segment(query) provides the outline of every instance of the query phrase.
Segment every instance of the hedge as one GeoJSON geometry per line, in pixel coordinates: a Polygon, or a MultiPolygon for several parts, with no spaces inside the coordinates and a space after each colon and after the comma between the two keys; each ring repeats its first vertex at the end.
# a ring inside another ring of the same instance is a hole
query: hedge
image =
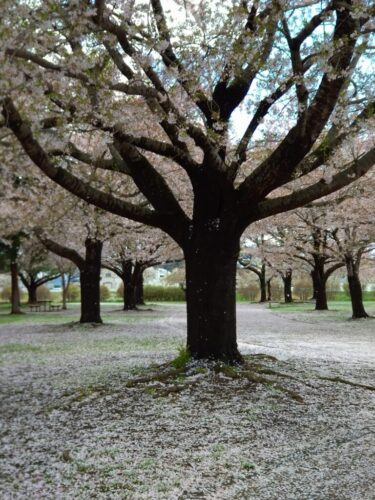
{"type": "Polygon", "coordinates": [[[144,286],[144,299],[146,302],[151,301],[163,301],[167,302],[180,301],[185,301],[185,293],[183,289],[179,287],[168,287],[149,285],[144,286]]]}

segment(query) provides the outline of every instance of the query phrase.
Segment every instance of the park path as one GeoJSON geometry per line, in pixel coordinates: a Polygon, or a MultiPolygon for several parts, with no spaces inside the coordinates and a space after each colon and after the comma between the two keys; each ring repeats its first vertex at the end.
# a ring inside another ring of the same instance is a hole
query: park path
{"type": "Polygon", "coordinates": [[[375,363],[375,319],[357,321],[347,320],[326,320],[327,313],[314,311],[307,314],[294,313],[290,312],[284,313],[272,311],[265,306],[257,305],[240,305],[238,307],[238,336],[240,349],[245,352],[262,352],[275,355],[281,359],[300,358],[327,360],[355,363],[375,363]]]}

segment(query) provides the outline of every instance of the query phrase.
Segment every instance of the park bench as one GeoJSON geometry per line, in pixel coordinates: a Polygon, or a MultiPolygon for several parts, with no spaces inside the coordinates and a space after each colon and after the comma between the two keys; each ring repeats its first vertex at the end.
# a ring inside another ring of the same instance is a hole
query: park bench
{"type": "Polygon", "coordinates": [[[30,312],[40,312],[41,308],[42,307],[38,304],[30,304],[30,306],[29,304],[30,312]]]}
{"type": "Polygon", "coordinates": [[[52,312],[56,311],[60,311],[61,309],[61,305],[52,305],[51,303],[49,311],[50,310],[52,312]]]}

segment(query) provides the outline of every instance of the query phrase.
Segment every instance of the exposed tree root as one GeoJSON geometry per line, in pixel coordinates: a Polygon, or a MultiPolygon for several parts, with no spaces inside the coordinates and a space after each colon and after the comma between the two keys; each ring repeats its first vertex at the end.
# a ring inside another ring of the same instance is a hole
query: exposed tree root
{"type": "Polygon", "coordinates": [[[375,386],[374,386],[363,384],[358,383],[347,380],[340,377],[331,377],[319,376],[318,378],[322,380],[341,383],[360,388],[372,391],[375,391],[375,386]]]}
{"type": "MultiPolygon", "coordinates": [[[[155,397],[163,397],[179,393],[200,383],[202,377],[209,376],[210,373],[218,380],[222,382],[226,379],[246,380],[252,384],[258,385],[259,384],[275,389],[286,394],[292,399],[300,403],[304,402],[303,397],[296,392],[281,385],[276,381],[264,376],[265,375],[270,375],[274,377],[284,377],[302,383],[303,382],[290,375],[278,372],[259,364],[252,364],[247,361],[244,365],[234,366],[221,363],[208,363],[206,367],[204,364],[192,368],[189,364],[180,368],[171,368],[171,363],[164,364],[158,367],[155,372],[149,375],[136,378],[130,380],[126,383],[126,387],[133,388],[142,385],[144,389],[155,397]],[[197,377],[192,380],[188,377],[197,377]]],[[[264,359],[276,360],[276,358],[269,356],[264,356],[264,359]]],[[[255,356],[259,359],[262,356],[255,356]]]]}
{"type": "MultiPolygon", "coordinates": [[[[126,383],[126,387],[134,387],[140,384],[147,384],[153,382],[167,382],[174,379],[181,374],[185,372],[185,368],[175,368],[164,371],[158,371],[147,376],[139,377],[130,380],[126,383]]],[[[167,365],[163,364],[165,365],[161,365],[161,368],[163,368],[167,365]]]]}

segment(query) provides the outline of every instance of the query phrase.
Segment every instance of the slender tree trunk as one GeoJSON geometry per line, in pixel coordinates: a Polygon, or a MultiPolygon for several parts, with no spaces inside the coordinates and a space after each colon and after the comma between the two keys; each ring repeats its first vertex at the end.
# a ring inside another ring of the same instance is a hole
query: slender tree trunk
{"type": "Polygon", "coordinates": [[[219,360],[230,363],[242,362],[242,358],[237,348],[236,333],[236,299],[235,295],[236,281],[236,269],[239,250],[239,242],[234,246],[229,246],[227,242],[204,241],[204,235],[198,240],[198,245],[185,248],[187,297],[187,347],[191,355],[197,359],[210,359],[219,360]]]}
{"type": "Polygon", "coordinates": [[[11,314],[21,314],[20,301],[20,294],[18,278],[18,265],[16,259],[10,263],[11,275],[11,314]]]}
{"type": "Polygon", "coordinates": [[[258,275],[260,286],[260,293],[261,291],[260,299],[260,303],[266,302],[267,298],[267,292],[266,273],[266,268],[265,264],[262,264],[261,270],[259,275],[258,275]]]}
{"type": "Polygon", "coordinates": [[[271,282],[272,278],[271,278],[267,280],[267,301],[269,301],[269,303],[272,299],[272,289],[271,282]]]}
{"type": "Polygon", "coordinates": [[[144,270],[140,267],[136,275],[135,284],[136,282],[135,289],[135,301],[136,305],[145,305],[144,298],[144,280],[143,276],[144,270]]]}
{"type": "Polygon", "coordinates": [[[347,276],[352,307],[352,319],[367,318],[368,316],[365,310],[363,303],[362,289],[358,271],[355,264],[353,256],[346,256],[345,260],[347,272],[347,276]]]}
{"type": "Polygon", "coordinates": [[[282,277],[284,286],[284,299],[285,303],[291,303],[293,302],[292,291],[292,270],[290,269],[286,271],[285,276],[282,277]]]}
{"type": "Polygon", "coordinates": [[[324,263],[320,258],[315,259],[314,268],[311,274],[313,282],[315,301],[315,310],[328,310],[327,296],[326,291],[326,286],[327,278],[324,271],[324,263]]]}
{"type": "Polygon", "coordinates": [[[67,284],[64,272],[62,272],[61,275],[62,296],[62,308],[63,310],[67,310],[67,296],[69,284],[69,279],[67,284]]]}
{"type": "Polygon", "coordinates": [[[87,238],[85,242],[86,252],[84,265],[80,270],[81,296],[81,314],[80,323],[103,323],[100,314],[100,278],[101,260],[102,242],[94,239],[87,238]]]}

